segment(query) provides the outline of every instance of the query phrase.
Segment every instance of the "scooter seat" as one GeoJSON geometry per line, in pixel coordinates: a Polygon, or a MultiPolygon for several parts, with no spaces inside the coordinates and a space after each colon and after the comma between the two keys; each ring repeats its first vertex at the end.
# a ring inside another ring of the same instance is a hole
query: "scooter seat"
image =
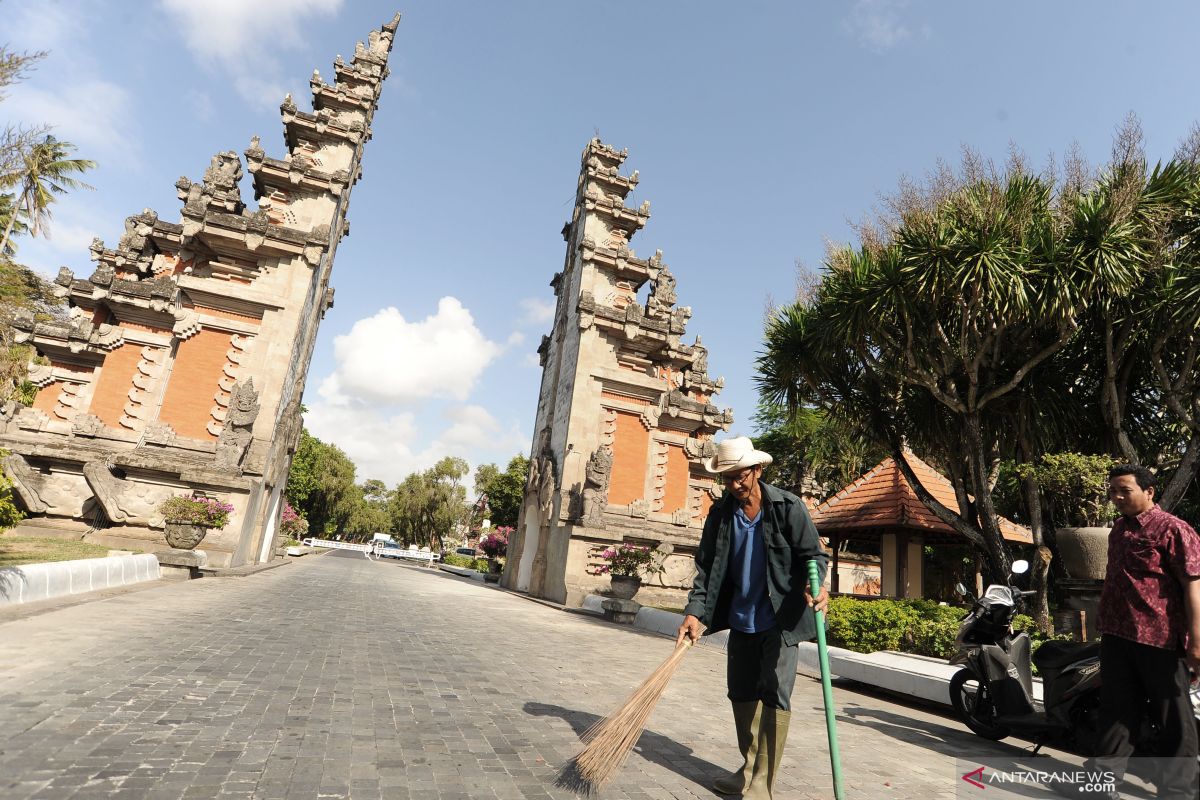
{"type": "Polygon", "coordinates": [[[1100,657],[1100,642],[1081,643],[1051,640],[1045,642],[1033,653],[1032,660],[1040,672],[1047,670],[1058,670],[1080,660],[1100,657]]]}

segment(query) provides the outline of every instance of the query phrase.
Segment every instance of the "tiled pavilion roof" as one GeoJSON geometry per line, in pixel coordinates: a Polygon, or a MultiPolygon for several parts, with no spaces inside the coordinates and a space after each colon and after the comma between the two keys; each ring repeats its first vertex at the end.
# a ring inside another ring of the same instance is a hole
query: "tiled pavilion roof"
{"type": "MultiPolygon", "coordinates": [[[[881,531],[888,529],[904,529],[927,534],[938,534],[957,538],[958,534],[933,514],[919,499],[892,458],[888,457],[858,479],[812,510],[811,517],[822,535],[852,531],[881,531]]],[[[952,484],[942,475],[910,452],[906,457],[921,484],[941,503],[952,509],[957,508],[957,501],[952,484]]],[[[999,525],[1006,541],[1027,544],[1032,543],[1032,534],[1028,529],[1002,517],[999,525]]]]}

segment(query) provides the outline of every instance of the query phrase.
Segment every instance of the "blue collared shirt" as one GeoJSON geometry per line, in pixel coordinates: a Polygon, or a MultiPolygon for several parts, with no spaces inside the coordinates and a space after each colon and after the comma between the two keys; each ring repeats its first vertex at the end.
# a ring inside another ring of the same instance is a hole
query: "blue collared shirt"
{"type": "Polygon", "coordinates": [[[729,622],[732,629],[746,633],[754,633],[768,630],[776,625],[776,620],[767,594],[766,555],[761,533],[763,513],[761,509],[753,520],[748,519],[740,507],[734,510],[732,531],[730,575],[733,590],[729,622]]]}

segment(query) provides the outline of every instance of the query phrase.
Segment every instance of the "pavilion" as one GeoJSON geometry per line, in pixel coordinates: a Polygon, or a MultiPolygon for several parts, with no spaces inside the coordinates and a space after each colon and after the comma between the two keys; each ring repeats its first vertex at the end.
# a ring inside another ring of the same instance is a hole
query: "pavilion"
{"type": "MultiPolygon", "coordinates": [[[[828,539],[833,556],[832,590],[835,595],[841,593],[839,570],[839,544],[849,540],[876,550],[880,559],[881,597],[918,598],[923,596],[924,570],[923,547],[927,545],[965,545],[962,536],[935,516],[918,498],[892,457],[887,457],[857,480],[817,506],[810,514],[821,536],[828,539]]],[[[958,506],[953,485],[942,475],[910,452],[905,455],[921,484],[941,503],[952,509],[958,506]]],[[[1032,545],[1032,533],[1027,529],[1001,516],[1000,525],[1004,540],[1016,544],[1032,545]]]]}

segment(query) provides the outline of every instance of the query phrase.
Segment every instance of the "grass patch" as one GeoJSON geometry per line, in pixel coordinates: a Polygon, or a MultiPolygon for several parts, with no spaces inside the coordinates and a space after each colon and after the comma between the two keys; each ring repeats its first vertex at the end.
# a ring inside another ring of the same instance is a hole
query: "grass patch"
{"type": "Polygon", "coordinates": [[[63,561],[102,557],[107,556],[110,546],[46,537],[10,536],[0,536],[0,567],[17,566],[27,564],[63,561]]]}

